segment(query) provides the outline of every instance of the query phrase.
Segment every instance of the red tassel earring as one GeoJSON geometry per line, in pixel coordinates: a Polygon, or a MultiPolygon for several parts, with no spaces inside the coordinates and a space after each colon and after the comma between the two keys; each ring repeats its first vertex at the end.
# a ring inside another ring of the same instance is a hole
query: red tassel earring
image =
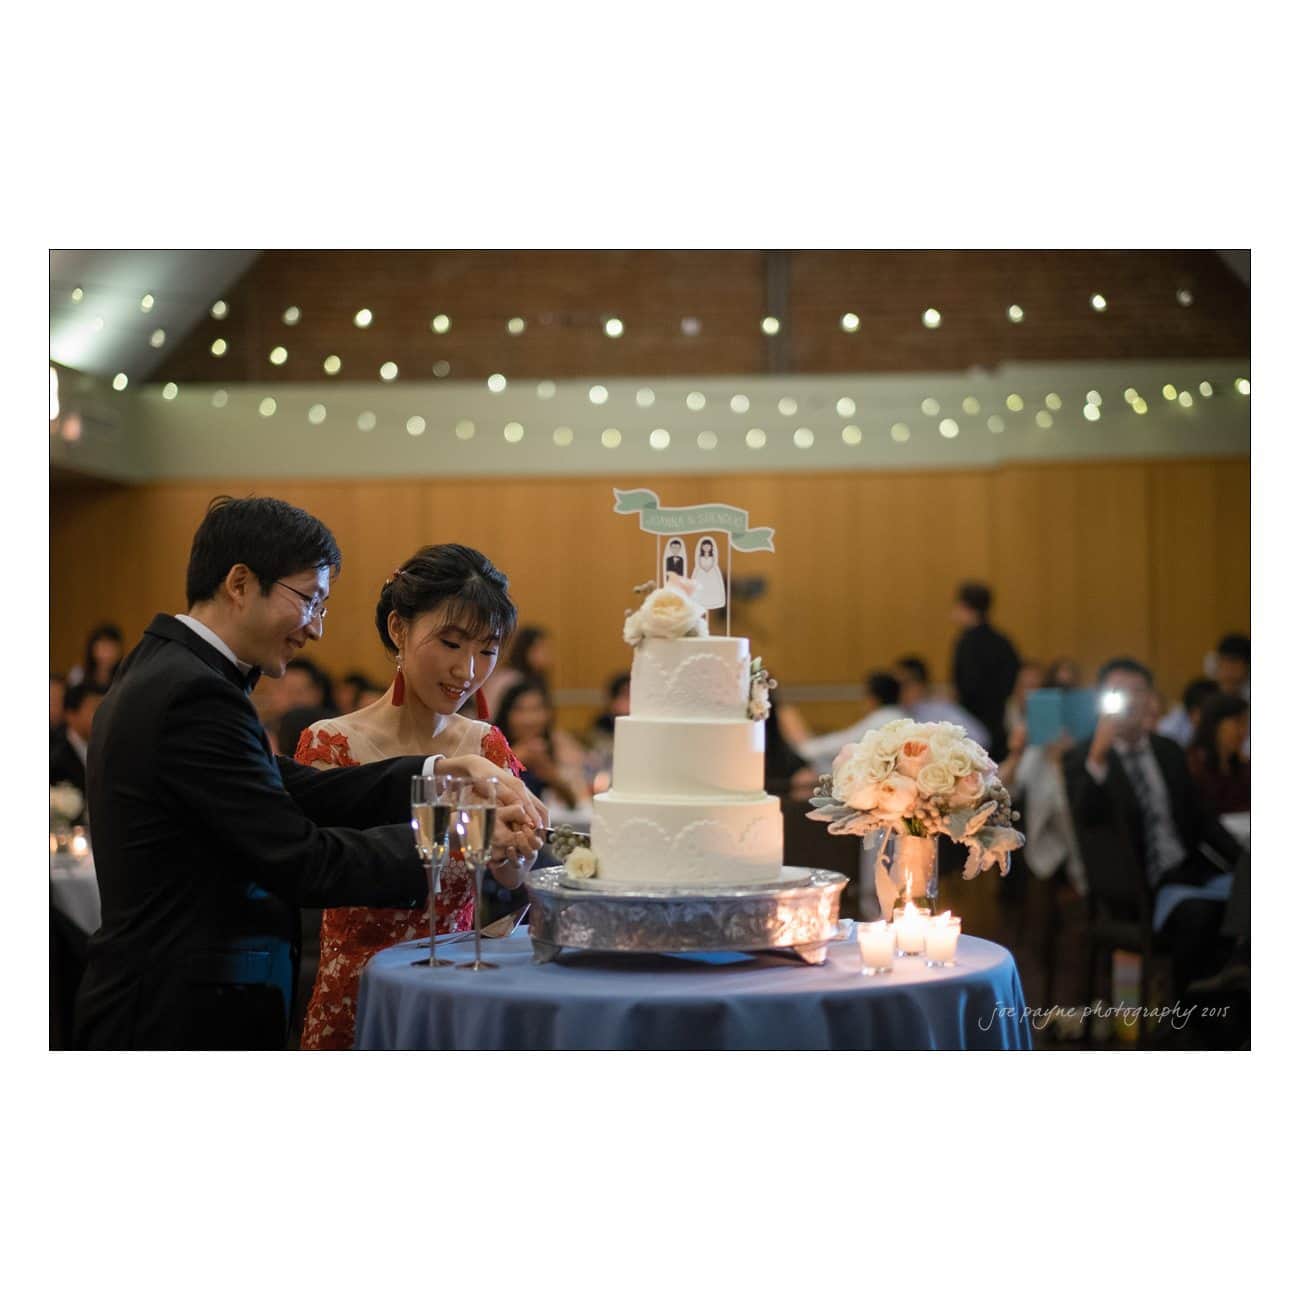
{"type": "Polygon", "coordinates": [[[475,693],[476,714],[479,721],[488,721],[491,715],[489,708],[482,691],[480,690],[475,693]]]}
{"type": "Polygon", "coordinates": [[[394,679],[392,700],[394,707],[400,707],[404,704],[405,692],[405,680],[401,665],[401,658],[399,654],[397,661],[397,669],[394,679]]]}

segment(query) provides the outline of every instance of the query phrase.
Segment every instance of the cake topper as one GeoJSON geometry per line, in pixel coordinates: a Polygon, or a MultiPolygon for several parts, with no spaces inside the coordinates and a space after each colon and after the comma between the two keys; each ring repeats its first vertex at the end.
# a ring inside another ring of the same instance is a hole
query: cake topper
{"type": "Polygon", "coordinates": [[[615,490],[615,514],[639,514],[640,530],[657,536],[656,585],[663,586],[689,584],[695,602],[707,610],[726,610],[726,635],[730,635],[731,550],[774,552],[774,529],[768,527],[750,528],[748,511],[721,503],[672,508],[661,507],[657,493],[647,489],[615,490]],[[702,534],[695,543],[693,559],[689,559],[685,535],[702,534]],[[726,573],[724,579],[718,536],[726,538],[726,573]]]}

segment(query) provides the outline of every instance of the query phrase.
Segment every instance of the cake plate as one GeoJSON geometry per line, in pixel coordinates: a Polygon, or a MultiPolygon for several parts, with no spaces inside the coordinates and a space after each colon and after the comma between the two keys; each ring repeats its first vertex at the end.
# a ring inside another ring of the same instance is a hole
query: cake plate
{"type": "Polygon", "coordinates": [[[562,866],[531,872],[525,882],[531,903],[529,927],[535,963],[552,962],[564,949],[628,953],[758,952],[776,950],[817,966],[825,962],[828,943],[836,936],[841,891],[849,881],[843,874],[819,869],[782,869],[790,878],[768,884],[705,887],[621,885],[593,889],[589,882],[573,882],[562,866]]]}

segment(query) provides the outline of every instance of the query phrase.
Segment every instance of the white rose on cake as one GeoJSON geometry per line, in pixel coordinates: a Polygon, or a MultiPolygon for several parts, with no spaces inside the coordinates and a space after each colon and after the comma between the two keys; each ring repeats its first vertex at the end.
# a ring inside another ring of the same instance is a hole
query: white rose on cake
{"type": "Polygon", "coordinates": [[[588,848],[576,848],[564,860],[566,874],[579,879],[586,879],[596,877],[598,869],[598,857],[588,848]]]}
{"type": "Polygon", "coordinates": [[[707,627],[707,613],[683,591],[675,587],[664,587],[651,592],[638,611],[628,617],[624,626],[624,640],[635,647],[646,637],[670,639],[702,634],[707,627]]]}

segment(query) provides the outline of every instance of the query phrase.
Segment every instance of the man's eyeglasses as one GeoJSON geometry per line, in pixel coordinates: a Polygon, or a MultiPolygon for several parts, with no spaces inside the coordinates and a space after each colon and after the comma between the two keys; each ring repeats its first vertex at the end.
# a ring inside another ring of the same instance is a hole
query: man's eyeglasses
{"type": "Polygon", "coordinates": [[[301,599],[305,604],[304,614],[306,622],[310,623],[318,617],[323,621],[328,612],[326,604],[328,597],[314,596],[304,593],[282,581],[276,580],[275,585],[283,586],[301,599]]]}

